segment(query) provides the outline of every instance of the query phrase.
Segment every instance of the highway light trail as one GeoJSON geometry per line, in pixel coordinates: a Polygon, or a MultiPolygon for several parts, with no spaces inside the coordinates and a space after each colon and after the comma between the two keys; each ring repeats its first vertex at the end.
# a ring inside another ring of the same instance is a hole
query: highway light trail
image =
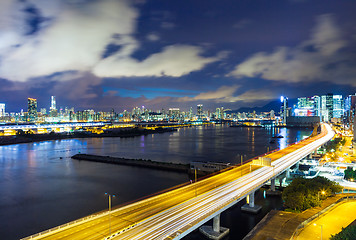
{"type": "Polygon", "coordinates": [[[210,219],[217,213],[225,210],[244,198],[252,191],[257,189],[268,181],[293,165],[299,160],[312,152],[320,146],[327,142],[333,137],[334,133],[329,125],[323,124],[321,133],[317,136],[306,139],[297,144],[292,145],[284,149],[265,156],[272,159],[272,167],[253,166],[248,163],[241,166],[236,166],[231,169],[192,184],[187,185],[116,209],[111,212],[111,236],[109,236],[109,212],[102,213],[74,224],[45,233],[40,236],[33,236],[33,239],[102,239],[106,238],[115,239],[180,239],[210,219]]]}

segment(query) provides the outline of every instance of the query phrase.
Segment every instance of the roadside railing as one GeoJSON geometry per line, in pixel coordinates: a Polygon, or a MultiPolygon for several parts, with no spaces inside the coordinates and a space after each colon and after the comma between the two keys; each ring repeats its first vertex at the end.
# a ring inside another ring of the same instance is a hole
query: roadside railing
{"type": "Polygon", "coordinates": [[[315,214],[311,217],[304,221],[300,224],[298,226],[291,237],[290,240],[292,240],[296,239],[296,238],[304,228],[306,226],[312,221],[317,218],[321,216],[328,211],[333,208],[338,204],[344,201],[355,201],[356,199],[356,195],[350,195],[343,197],[338,200],[334,203],[325,208],[319,212],[315,214]]]}

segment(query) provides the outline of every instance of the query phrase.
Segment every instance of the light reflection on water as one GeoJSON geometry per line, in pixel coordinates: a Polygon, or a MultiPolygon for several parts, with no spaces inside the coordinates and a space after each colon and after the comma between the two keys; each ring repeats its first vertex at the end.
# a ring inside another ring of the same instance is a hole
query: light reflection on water
{"type": "MultiPolygon", "coordinates": [[[[133,138],[99,138],[58,140],[35,143],[0,146],[0,221],[3,225],[0,229],[0,236],[4,239],[17,239],[67,222],[107,208],[107,204],[104,192],[116,193],[119,197],[115,200],[114,205],[130,201],[190,180],[186,174],[139,168],[72,160],[70,157],[77,153],[84,153],[132,158],[150,159],[160,161],[187,163],[191,161],[206,161],[240,163],[240,155],[246,155],[244,159],[249,158],[262,154],[270,148],[284,147],[305,135],[309,135],[310,131],[263,128],[230,128],[226,126],[202,126],[180,129],[176,132],[142,136],[133,138]],[[271,137],[276,134],[280,134],[286,137],[280,139],[274,144],[270,144],[271,137]]],[[[252,219],[237,221],[231,221],[243,225],[250,221],[252,228],[257,219],[252,219]]],[[[231,222],[228,217],[231,213],[227,213],[221,220],[231,222]]],[[[192,233],[191,238],[196,239],[192,233]]]]}

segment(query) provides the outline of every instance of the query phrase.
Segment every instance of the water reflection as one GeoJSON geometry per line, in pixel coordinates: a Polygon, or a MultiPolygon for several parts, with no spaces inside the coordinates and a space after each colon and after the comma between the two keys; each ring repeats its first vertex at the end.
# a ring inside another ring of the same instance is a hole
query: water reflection
{"type": "MultiPolygon", "coordinates": [[[[120,194],[120,198],[116,200],[118,204],[135,199],[190,180],[186,174],[106,164],[72,160],[70,157],[79,152],[83,153],[132,158],[138,158],[181,163],[188,163],[192,161],[206,161],[240,163],[240,155],[245,155],[244,160],[264,153],[268,145],[275,149],[269,142],[273,135],[273,129],[257,128],[231,128],[224,126],[201,126],[182,129],[176,132],[167,133],[130,138],[111,138],[71,139],[5,146],[0,146],[0,221],[3,225],[0,229],[0,236],[4,239],[17,239],[84,216],[106,208],[106,202],[103,192],[114,192],[120,194]]],[[[285,146],[296,138],[300,139],[305,135],[309,135],[310,131],[301,131],[281,129],[280,132],[286,136],[279,145],[285,146]]],[[[250,226],[256,221],[252,218],[250,226]]]]}
{"type": "Polygon", "coordinates": [[[283,138],[279,138],[278,141],[279,145],[279,149],[283,149],[287,147],[290,139],[289,138],[287,133],[287,129],[286,128],[282,128],[282,130],[281,128],[278,135],[283,136],[283,138]]]}

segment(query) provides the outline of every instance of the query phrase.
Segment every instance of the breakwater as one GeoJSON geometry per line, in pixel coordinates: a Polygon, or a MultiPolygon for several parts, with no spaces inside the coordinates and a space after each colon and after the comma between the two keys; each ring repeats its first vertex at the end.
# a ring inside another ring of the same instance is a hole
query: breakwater
{"type": "Polygon", "coordinates": [[[73,156],[72,155],[72,159],[88,161],[107,163],[125,165],[150,168],[165,170],[181,172],[185,172],[188,173],[190,166],[189,164],[185,164],[166,162],[161,162],[149,160],[141,159],[132,159],[115,157],[84,154],[77,154],[73,156]]]}

